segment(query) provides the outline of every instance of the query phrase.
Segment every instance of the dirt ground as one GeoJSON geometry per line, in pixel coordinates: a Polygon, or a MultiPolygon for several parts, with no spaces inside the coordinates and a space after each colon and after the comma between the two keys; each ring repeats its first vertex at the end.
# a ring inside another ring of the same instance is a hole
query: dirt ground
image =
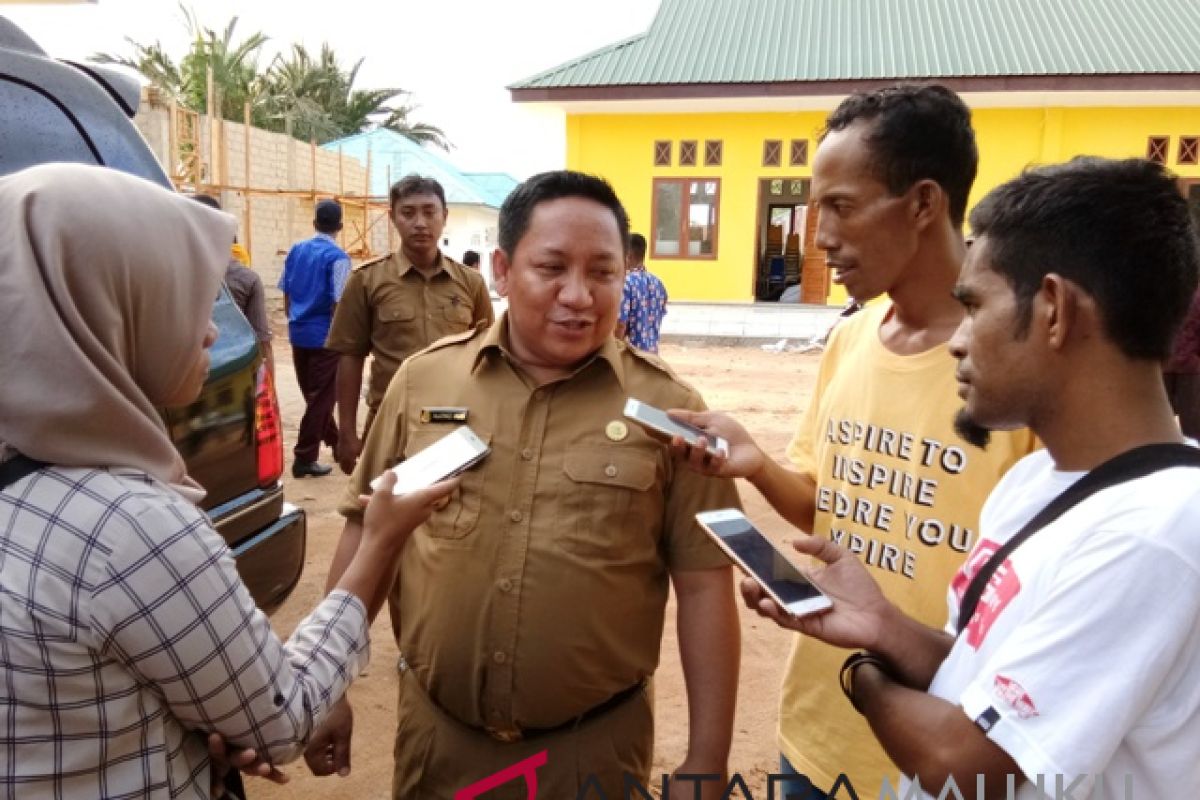
{"type": "MultiPolygon", "coordinates": [[[[765,352],[756,348],[690,347],[666,343],[660,353],[681,376],[701,390],[710,407],[729,411],[748,428],[767,452],[781,459],[800,410],[807,405],[815,378],[818,355],[765,352]]],[[[256,800],[303,798],[342,800],[389,797],[395,712],[397,651],[385,612],[372,627],[372,661],[368,675],[355,682],[350,692],[355,712],[351,776],[315,779],[301,761],[284,768],[292,780],[279,788],[257,781],[247,789],[256,800]]],[[[730,771],[740,773],[755,797],[766,796],[766,774],[778,771],[775,739],[778,687],[791,635],[742,608],[742,665],[730,771]]],[[[288,500],[306,509],[308,516],[308,549],[304,575],[289,601],[272,617],[278,635],[285,637],[322,596],[327,571],[343,522],[334,509],[346,478],[337,470],[329,478],[293,480],[290,475],[291,451],[303,409],[285,337],[277,337],[275,342],[279,391],[284,420],[286,464],[285,489],[288,500]]],[[[687,743],[687,705],[678,654],[673,611],[669,610],[656,686],[656,742],[654,776],[672,770],[684,756],[687,743]]],[[[777,541],[787,538],[790,529],[751,486],[739,486],[747,514],[777,541]]]]}

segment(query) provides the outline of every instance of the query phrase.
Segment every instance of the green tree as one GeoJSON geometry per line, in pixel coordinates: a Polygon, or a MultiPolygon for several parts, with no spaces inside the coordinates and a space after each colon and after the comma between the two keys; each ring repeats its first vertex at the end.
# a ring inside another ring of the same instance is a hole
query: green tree
{"type": "Polygon", "coordinates": [[[326,42],[315,59],[302,45],[295,44],[288,56],[278,55],[266,72],[263,95],[268,125],[274,129],[288,131],[300,138],[325,141],[349,135],[378,126],[393,130],[419,143],[430,143],[449,150],[449,143],[441,129],[431,124],[410,122],[409,117],[416,107],[394,101],[407,95],[399,88],[359,89],[353,88],[364,59],[359,59],[349,71],[342,68],[333,49],[326,42]]]}
{"type": "Polygon", "coordinates": [[[417,107],[405,101],[409,94],[398,88],[358,89],[354,87],[363,59],[359,59],[350,70],[343,69],[333,49],[325,43],[316,58],[298,43],[286,54],[277,55],[264,72],[259,70],[259,56],[269,37],[258,31],[240,40],[235,37],[237,17],[233,17],[220,33],[201,24],[195,12],[180,4],[191,41],[188,51],[177,64],[158,42],[148,46],[127,38],[133,52],[129,57],[98,52],[92,60],[131,67],[186,108],[203,113],[207,111],[208,75],[211,68],[216,107],[223,118],[242,122],[245,102],[251,104],[253,124],[300,138],[324,142],[377,127],[387,128],[421,144],[428,143],[448,151],[450,144],[442,130],[435,125],[412,120],[417,107]]]}
{"type": "Polygon", "coordinates": [[[213,77],[214,103],[223,118],[239,121],[243,118],[244,104],[249,101],[253,107],[258,105],[258,96],[261,89],[258,65],[259,53],[269,37],[258,31],[240,41],[235,40],[237,17],[233,17],[220,34],[202,25],[194,11],[180,4],[191,41],[190,48],[177,65],[158,42],[147,46],[127,38],[133,50],[132,57],[101,53],[92,56],[94,61],[132,67],[186,108],[203,113],[208,109],[208,74],[211,67],[213,77]]]}

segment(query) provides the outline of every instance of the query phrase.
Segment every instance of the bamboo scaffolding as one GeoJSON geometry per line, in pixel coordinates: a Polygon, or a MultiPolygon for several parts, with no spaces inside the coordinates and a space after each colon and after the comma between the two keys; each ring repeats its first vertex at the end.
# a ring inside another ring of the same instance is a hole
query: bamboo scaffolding
{"type": "MultiPolygon", "coordinates": [[[[355,235],[346,251],[354,258],[372,258],[371,235],[380,223],[390,223],[388,195],[370,195],[372,154],[368,151],[363,194],[348,194],[345,185],[344,153],[338,148],[338,183],[337,192],[319,188],[317,173],[318,150],[315,140],[309,141],[309,189],[263,187],[253,185],[251,106],[247,102],[243,108],[243,178],[236,185],[230,180],[228,144],[224,120],[215,118],[217,99],[210,72],[207,102],[208,118],[202,121],[199,115],[171,103],[168,136],[169,175],[178,190],[201,191],[224,198],[225,192],[237,192],[243,197],[244,245],[251,251],[253,221],[252,202],[253,198],[296,199],[315,205],[320,199],[335,199],[358,218],[350,226],[355,235]],[[207,123],[209,135],[208,147],[203,148],[199,135],[203,123],[207,123]],[[182,151],[191,146],[190,156],[182,151]]],[[[394,234],[391,225],[386,224],[389,250],[393,248],[394,234]]],[[[288,203],[287,213],[290,220],[293,207],[288,203]]],[[[347,232],[343,231],[342,242],[344,247],[347,232]]],[[[390,187],[390,164],[387,173],[390,187]]]]}

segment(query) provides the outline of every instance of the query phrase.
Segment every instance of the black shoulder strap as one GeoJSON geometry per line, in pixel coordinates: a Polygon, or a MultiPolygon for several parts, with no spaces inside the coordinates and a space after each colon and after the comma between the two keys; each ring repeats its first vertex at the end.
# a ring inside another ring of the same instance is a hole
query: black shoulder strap
{"type": "Polygon", "coordinates": [[[48,464],[29,458],[23,455],[19,454],[0,465],[0,491],[17,482],[48,464]]]}
{"type": "Polygon", "coordinates": [[[1182,444],[1151,444],[1129,450],[1103,463],[1089,472],[1057,496],[996,551],[975,575],[964,593],[957,622],[957,631],[961,633],[969,622],[991,577],[1003,562],[1028,538],[1091,495],[1104,489],[1172,467],[1183,466],[1200,467],[1200,449],[1182,444]]]}

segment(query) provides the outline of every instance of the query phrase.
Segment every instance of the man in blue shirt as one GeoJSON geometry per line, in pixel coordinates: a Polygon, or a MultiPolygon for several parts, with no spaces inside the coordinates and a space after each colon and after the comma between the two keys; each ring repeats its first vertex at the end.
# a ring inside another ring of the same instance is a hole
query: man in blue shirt
{"type": "Polygon", "coordinates": [[[641,234],[633,233],[630,237],[627,274],[625,279],[623,299],[615,335],[619,339],[627,339],[632,346],[647,352],[657,353],[659,334],[668,299],[667,293],[661,280],[646,270],[644,263],[646,251],[646,240],[641,234]]]}
{"type": "Polygon", "coordinates": [[[293,477],[324,476],[332,472],[332,467],[317,462],[322,441],[336,451],[337,430],[333,414],[336,400],[336,377],[339,354],[324,347],[336,304],[340,299],[350,271],[350,259],[332,237],[342,228],[342,208],[335,200],[323,200],[316,204],[313,224],[317,232],[314,237],[296,244],[289,250],[278,286],[283,292],[296,376],[306,404],[294,450],[293,477]]]}

